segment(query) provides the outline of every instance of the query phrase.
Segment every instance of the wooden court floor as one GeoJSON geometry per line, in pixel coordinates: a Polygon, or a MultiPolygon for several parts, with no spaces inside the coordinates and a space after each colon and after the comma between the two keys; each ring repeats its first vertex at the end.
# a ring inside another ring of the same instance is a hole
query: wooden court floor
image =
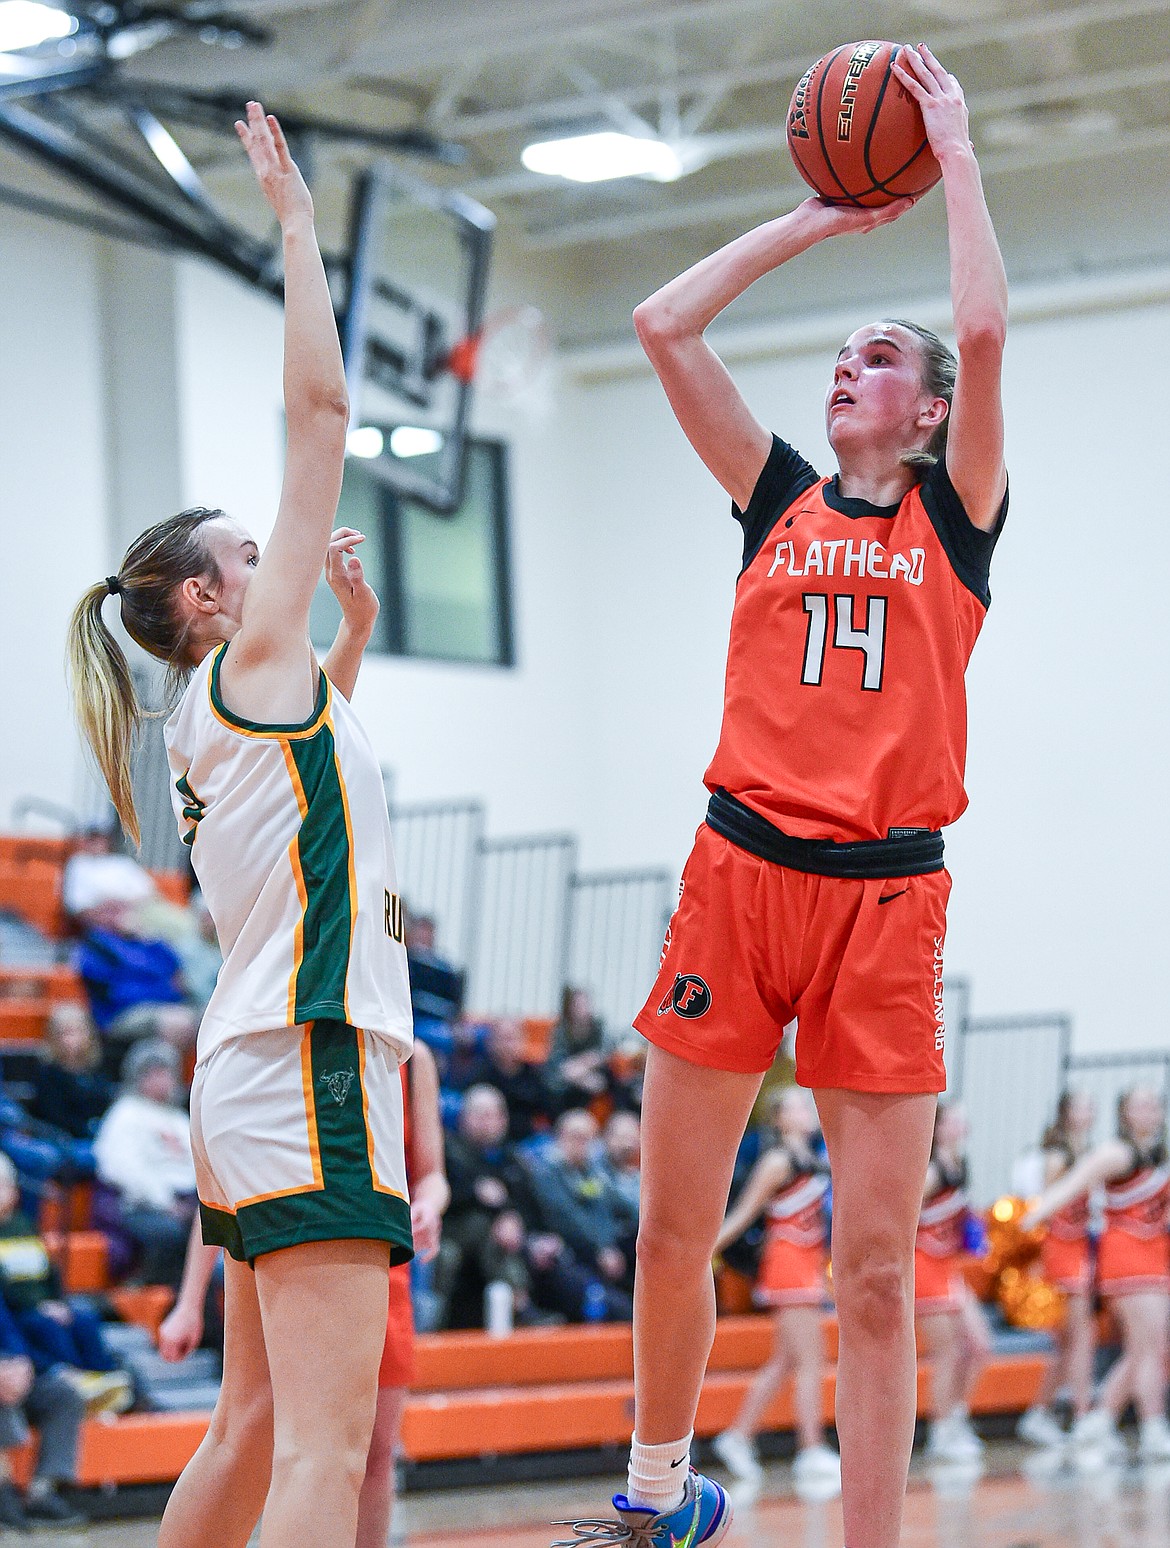
{"type": "MultiPolygon", "coordinates": [[[[1170,1465],[1125,1467],[1087,1473],[1049,1466],[1010,1444],[992,1445],[983,1475],[914,1466],[902,1540],[903,1548],[1170,1548],[1170,1465]]],[[[554,1516],[601,1514],[611,1479],[592,1486],[589,1482],[407,1495],[400,1508],[394,1542],[425,1548],[546,1548],[556,1534],[548,1524],[554,1516]]],[[[843,1548],[839,1504],[803,1502],[793,1497],[786,1466],[769,1466],[764,1490],[755,1502],[740,1501],[725,1548],[843,1548]]],[[[87,1532],[37,1533],[35,1541],[58,1548],[154,1548],[158,1523],[136,1522],[96,1527],[87,1532]]],[[[31,1540],[0,1534],[4,1543],[31,1540]]]]}

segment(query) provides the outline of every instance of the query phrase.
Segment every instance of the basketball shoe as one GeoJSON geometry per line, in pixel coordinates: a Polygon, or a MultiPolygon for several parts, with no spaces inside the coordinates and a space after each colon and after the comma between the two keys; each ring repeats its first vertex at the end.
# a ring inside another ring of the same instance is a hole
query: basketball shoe
{"type": "Polygon", "coordinates": [[[623,1494],[614,1495],[612,1503],[618,1520],[587,1519],[555,1522],[555,1526],[569,1527],[574,1535],[553,1544],[551,1548],[576,1548],[582,1544],[602,1544],[625,1545],[629,1548],[713,1548],[726,1536],[732,1520],[732,1507],[726,1493],[719,1484],[692,1469],[686,1481],[683,1503],[673,1511],[657,1514],[650,1509],[633,1506],[623,1494]]]}

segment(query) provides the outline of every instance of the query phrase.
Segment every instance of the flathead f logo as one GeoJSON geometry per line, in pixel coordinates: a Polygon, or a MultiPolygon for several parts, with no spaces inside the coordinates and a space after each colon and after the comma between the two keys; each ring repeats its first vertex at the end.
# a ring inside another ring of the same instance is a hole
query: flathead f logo
{"type": "Polygon", "coordinates": [[[702,1016],[709,1010],[712,1000],[711,990],[700,976],[680,973],[657,1009],[659,1017],[672,1011],[685,1019],[696,1019],[702,1016]]]}
{"type": "Polygon", "coordinates": [[[354,1072],[350,1070],[343,1070],[324,1075],[321,1080],[333,1098],[338,1105],[344,1105],[350,1091],[354,1078],[354,1072]]]}

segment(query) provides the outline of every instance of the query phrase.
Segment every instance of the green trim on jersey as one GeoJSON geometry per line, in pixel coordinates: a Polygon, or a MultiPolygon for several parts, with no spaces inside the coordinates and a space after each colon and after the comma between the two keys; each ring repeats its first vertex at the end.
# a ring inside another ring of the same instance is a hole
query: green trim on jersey
{"type": "Polygon", "coordinates": [[[296,971],[294,1018],[297,1023],[324,1017],[344,1017],[353,923],[357,902],[351,887],[352,872],[348,826],[332,728],[326,724],[312,738],[287,743],[301,783],[307,809],[296,839],[297,855],[306,897],[302,921],[302,956],[296,971]]]}
{"type": "Polygon", "coordinates": [[[363,1101],[359,1039],[364,1035],[341,1021],[319,1020],[308,1031],[323,1187],[246,1205],[235,1212],[200,1204],[203,1239],[206,1244],[222,1246],[235,1260],[251,1263],[260,1255],[304,1242],[351,1239],[380,1240],[390,1244],[390,1264],[406,1263],[413,1255],[409,1202],[405,1198],[376,1189],[370,1165],[363,1101]]]}
{"type": "Polygon", "coordinates": [[[226,643],[215,651],[208,679],[210,700],[217,715],[235,729],[257,735],[283,737],[309,731],[326,710],[329,697],[329,684],[325,672],[319,669],[319,678],[316,702],[312,713],[302,722],[289,724],[253,722],[237,715],[228,708],[223,700],[220,679],[221,666],[227,647],[226,643]]]}

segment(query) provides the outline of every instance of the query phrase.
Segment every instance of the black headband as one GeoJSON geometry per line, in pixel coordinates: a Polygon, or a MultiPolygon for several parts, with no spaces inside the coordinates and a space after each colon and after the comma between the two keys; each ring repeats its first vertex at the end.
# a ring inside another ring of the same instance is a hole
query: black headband
{"type": "Polygon", "coordinates": [[[106,584],[109,595],[118,595],[122,594],[123,590],[122,584],[117,576],[106,576],[106,584]]]}

